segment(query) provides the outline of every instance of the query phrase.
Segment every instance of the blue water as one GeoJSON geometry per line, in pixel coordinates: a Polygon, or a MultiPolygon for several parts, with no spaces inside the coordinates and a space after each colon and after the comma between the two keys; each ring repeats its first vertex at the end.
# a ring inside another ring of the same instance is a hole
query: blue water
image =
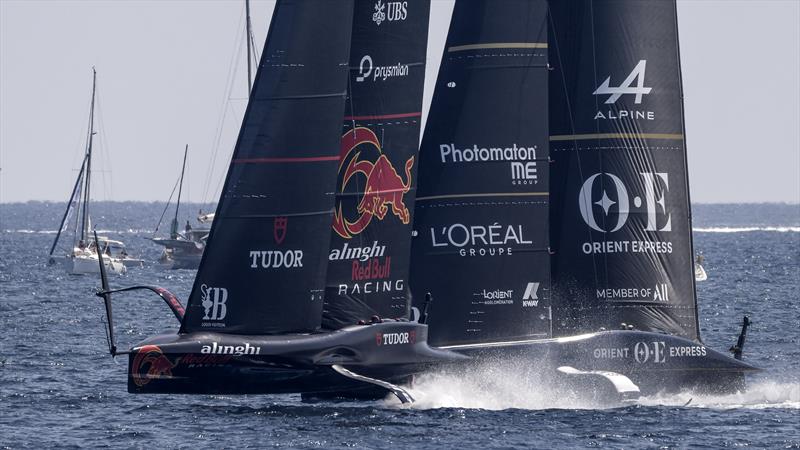
{"type": "MultiPolygon", "coordinates": [[[[62,212],[62,203],[0,204],[0,447],[104,446],[137,447],[437,448],[713,447],[800,447],[800,207],[788,205],[700,205],[695,207],[695,248],[703,252],[709,280],[698,285],[702,337],[708,345],[724,351],[734,342],[742,315],[747,314],[754,320],[745,352],[748,361],[766,370],[750,379],[747,392],[715,397],[688,392],[646,398],[629,407],[602,408],[575,398],[554,398],[534,380],[514,378],[512,370],[477,368],[456,378],[433,374],[421,378],[412,391],[419,400],[413,407],[401,407],[395,399],[366,402],[304,404],[295,396],[134,396],[126,393],[126,359],[113,360],[107,355],[101,301],[93,295],[99,280],[89,276],[69,276],[56,267],[47,267],[45,257],[62,212]]],[[[144,203],[96,203],[93,218],[98,228],[125,241],[131,252],[153,262],[160,248],[147,241],[164,204],[144,203]]],[[[115,321],[121,348],[160,331],[178,329],[176,320],[156,296],[133,294],[115,298],[115,321]]],[[[191,287],[194,271],[163,271],[153,264],[111,279],[113,287],[141,283],[163,285],[185,299],[191,287]]],[[[191,205],[181,217],[197,212],[197,205],[191,205]]]]}

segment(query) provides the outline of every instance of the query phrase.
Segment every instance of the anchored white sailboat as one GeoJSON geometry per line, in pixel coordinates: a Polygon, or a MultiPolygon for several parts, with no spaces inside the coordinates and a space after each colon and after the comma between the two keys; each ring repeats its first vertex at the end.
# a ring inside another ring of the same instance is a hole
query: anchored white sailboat
{"type": "Polygon", "coordinates": [[[141,260],[129,257],[123,243],[103,237],[94,238],[90,237],[91,221],[89,210],[90,196],[92,152],[93,145],[95,103],[96,93],[96,72],[93,67],[93,79],[92,98],[89,117],[86,150],[81,167],[56,236],[49,252],[49,264],[61,263],[69,274],[76,274],[99,273],[99,261],[98,254],[105,254],[104,262],[107,272],[120,274],[126,272],[126,265],[141,265],[141,260]],[[58,246],[64,233],[69,225],[73,210],[77,210],[74,225],[75,232],[73,241],[69,247],[65,249],[58,246]]]}

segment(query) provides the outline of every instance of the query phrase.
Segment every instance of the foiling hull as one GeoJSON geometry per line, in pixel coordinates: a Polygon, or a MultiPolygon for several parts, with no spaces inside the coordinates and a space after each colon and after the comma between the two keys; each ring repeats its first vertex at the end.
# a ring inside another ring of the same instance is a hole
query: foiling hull
{"type": "Polygon", "coordinates": [[[266,336],[229,335],[210,332],[157,336],[134,347],[129,357],[128,390],[132,393],[256,394],[285,393],[337,393],[357,397],[358,392],[375,387],[345,377],[333,370],[334,363],[361,375],[398,384],[407,383],[413,375],[435,371],[463,373],[488,364],[511,370],[509,365],[522,365],[542,381],[542,385],[580,391],[596,389],[613,390],[607,379],[593,373],[604,372],[625,376],[638,388],[637,396],[690,389],[702,392],[732,392],[744,388],[744,375],[757,369],[697,342],[657,333],[633,331],[609,331],[556,339],[537,339],[437,348],[427,346],[427,326],[411,322],[388,322],[352,327],[330,333],[303,335],[266,336]],[[568,374],[558,368],[575,368],[579,374],[568,374]]]}
{"type": "Polygon", "coordinates": [[[543,380],[543,386],[578,386],[611,387],[610,378],[598,373],[617,374],[626,377],[638,388],[637,395],[648,395],[689,390],[704,393],[730,393],[745,389],[745,375],[760,370],[750,365],[710,348],[704,344],[679,337],[651,332],[619,330],[598,332],[582,335],[550,339],[524,339],[518,341],[442,347],[469,356],[471,362],[482,361],[488,364],[523,364],[543,380]],[[562,368],[577,369],[574,374],[562,368]]]}
{"type": "Polygon", "coordinates": [[[412,322],[385,322],[369,325],[355,326],[328,333],[272,336],[255,336],[223,334],[212,332],[157,336],[141,343],[133,348],[129,358],[128,391],[132,393],[252,394],[348,392],[375,387],[342,375],[334,370],[333,365],[340,365],[360,375],[394,383],[403,383],[410,376],[439,365],[461,360],[467,357],[454,352],[432,348],[427,345],[427,326],[412,322]]]}

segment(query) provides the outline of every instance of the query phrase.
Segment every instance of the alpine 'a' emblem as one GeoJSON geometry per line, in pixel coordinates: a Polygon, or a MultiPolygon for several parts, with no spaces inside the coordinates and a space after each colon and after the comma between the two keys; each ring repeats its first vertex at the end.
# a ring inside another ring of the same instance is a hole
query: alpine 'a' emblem
{"type": "Polygon", "coordinates": [[[138,350],[131,366],[131,376],[135,385],[140,387],[146,385],[153,379],[164,377],[172,377],[172,370],[177,364],[172,362],[166,357],[158,346],[152,345],[145,345],[138,350]]]}
{"type": "Polygon", "coordinates": [[[286,236],[287,230],[288,218],[284,216],[282,217],[275,217],[274,221],[273,234],[274,239],[276,244],[282,244],[286,236]]]}
{"type": "Polygon", "coordinates": [[[349,131],[342,137],[339,172],[339,189],[336,207],[334,212],[333,229],[342,238],[349,239],[366,229],[373,217],[383,221],[391,206],[391,212],[398,217],[403,224],[410,223],[410,213],[404,202],[403,196],[411,189],[411,171],[415,159],[413,155],[405,162],[405,183],[382,149],[377,137],[369,128],[358,127],[349,131]],[[346,194],[354,190],[363,191],[357,205],[347,201],[353,197],[346,194]],[[344,212],[349,210],[351,214],[347,217],[344,212]],[[353,205],[357,214],[352,214],[353,205]]]}
{"type": "Polygon", "coordinates": [[[646,60],[640,60],[625,80],[621,83],[619,87],[610,87],[610,76],[592,93],[595,95],[611,95],[604,104],[614,104],[622,95],[631,94],[635,95],[635,104],[640,104],[642,100],[642,96],[651,93],[652,87],[644,87],[644,80],[646,64],[646,60]],[[635,87],[630,87],[635,79],[637,83],[635,87]]]}

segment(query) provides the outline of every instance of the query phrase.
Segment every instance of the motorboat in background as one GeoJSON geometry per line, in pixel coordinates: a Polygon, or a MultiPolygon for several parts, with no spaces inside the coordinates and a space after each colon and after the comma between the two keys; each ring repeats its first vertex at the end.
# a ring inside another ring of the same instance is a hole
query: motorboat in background
{"type": "Polygon", "coordinates": [[[108,272],[118,274],[125,273],[127,266],[142,266],[142,260],[133,257],[128,254],[123,242],[100,236],[97,241],[88,233],[92,227],[89,208],[91,195],[91,170],[95,118],[96,80],[96,71],[92,67],[93,79],[91,103],[85,153],[80,169],[57,233],[49,251],[48,260],[49,265],[59,263],[64,266],[68,273],[74,274],[99,273],[99,265],[98,253],[105,253],[106,257],[104,261],[108,272]],[[73,227],[74,237],[67,248],[59,245],[71,221],[73,211],[77,211],[73,227]]]}
{"type": "MultiPolygon", "coordinates": [[[[183,232],[179,233],[179,223],[178,219],[188,150],[188,143],[185,148],[181,173],[176,186],[178,190],[174,216],[170,223],[170,233],[168,238],[151,238],[152,242],[164,248],[158,260],[159,264],[168,269],[198,269],[206,244],[206,242],[210,229],[206,224],[207,217],[201,213],[198,217],[198,222],[204,226],[193,228],[187,219],[183,232]]],[[[164,216],[170,204],[174,192],[174,188],[155,229],[154,234],[158,231],[164,216]]]]}
{"type": "Polygon", "coordinates": [[[698,254],[695,259],[694,265],[695,281],[699,282],[708,280],[708,276],[703,266],[704,258],[703,254],[698,254]]]}

